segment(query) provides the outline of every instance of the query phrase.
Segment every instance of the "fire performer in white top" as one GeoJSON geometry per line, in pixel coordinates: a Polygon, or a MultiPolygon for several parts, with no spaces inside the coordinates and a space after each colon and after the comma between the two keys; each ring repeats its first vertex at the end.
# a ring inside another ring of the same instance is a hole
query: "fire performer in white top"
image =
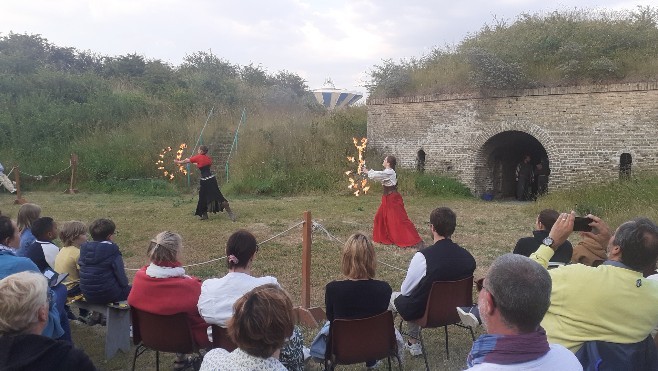
{"type": "Polygon", "coordinates": [[[383,194],[381,204],[374,218],[373,239],[376,242],[389,245],[393,244],[403,248],[410,247],[423,247],[423,242],[418,233],[414,225],[409,219],[405,209],[403,200],[401,196],[397,191],[397,179],[395,171],[396,161],[396,157],[388,155],[383,161],[384,171],[367,170],[363,165],[363,171],[367,173],[368,178],[381,182],[383,185],[383,194]]]}

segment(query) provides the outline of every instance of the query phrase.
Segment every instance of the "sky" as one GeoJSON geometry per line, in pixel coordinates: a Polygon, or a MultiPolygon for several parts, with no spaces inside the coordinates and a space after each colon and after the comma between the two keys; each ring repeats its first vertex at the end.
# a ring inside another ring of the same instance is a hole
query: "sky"
{"type": "Polygon", "coordinates": [[[24,0],[3,2],[0,18],[0,35],[15,33],[39,34],[57,46],[70,47],[110,56],[138,53],[148,59],[160,59],[177,67],[185,56],[200,51],[209,51],[221,58],[238,65],[259,64],[270,73],[285,70],[296,73],[306,80],[310,89],[322,87],[326,78],[331,78],[336,87],[363,92],[372,68],[388,58],[398,62],[401,58],[420,57],[434,48],[457,44],[466,37],[475,33],[485,24],[502,20],[511,23],[522,13],[534,13],[568,9],[587,9],[632,10],[639,6],[655,5],[655,0],[575,0],[571,1],[533,0],[465,0],[461,1],[431,0],[230,0],[24,0]]]}

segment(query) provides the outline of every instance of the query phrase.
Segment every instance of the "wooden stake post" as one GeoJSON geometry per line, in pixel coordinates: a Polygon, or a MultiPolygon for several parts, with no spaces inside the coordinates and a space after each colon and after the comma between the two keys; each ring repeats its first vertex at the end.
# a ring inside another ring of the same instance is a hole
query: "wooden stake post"
{"type": "Polygon", "coordinates": [[[325,320],[326,316],[322,308],[316,307],[310,309],[310,302],[311,282],[310,278],[311,272],[311,257],[312,235],[312,220],[310,210],[304,213],[304,226],[302,232],[302,276],[301,299],[301,307],[296,308],[298,322],[307,327],[317,327],[319,322],[325,320]]]}
{"type": "Polygon", "coordinates": [[[15,174],[15,180],[16,186],[15,184],[16,192],[16,199],[13,204],[19,204],[21,205],[26,203],[27,201],[21,197],[20,179],[20,175],[19,166],[15,164],[14,168],[15,174]]]}
{"type": "Polygon", "coordinates": [[[78,156],[75,154],[71,154],[70,160],[72,169],[71,174],[70,185],[69,189],[64,192],[66,193],[71,194],[75,194],[79,191],[75,188],[75,179],[77,171],[78,160],[78,156]]]}

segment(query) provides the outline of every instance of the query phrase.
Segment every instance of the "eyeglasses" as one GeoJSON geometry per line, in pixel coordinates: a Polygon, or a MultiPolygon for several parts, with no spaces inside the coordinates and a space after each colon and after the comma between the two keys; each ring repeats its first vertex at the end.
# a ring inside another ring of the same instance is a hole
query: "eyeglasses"
{"type": "Polygon", "coordinates": [[[475,283],[477,292],[479,293],[484,288],[484,284],[485,278],[479,278],[475,283]]]}

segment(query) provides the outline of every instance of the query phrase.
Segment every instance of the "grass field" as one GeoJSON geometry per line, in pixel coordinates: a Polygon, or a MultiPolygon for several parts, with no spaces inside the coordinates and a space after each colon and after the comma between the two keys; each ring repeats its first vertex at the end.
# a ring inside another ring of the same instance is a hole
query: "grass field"
{"type": "MultiPolygon", "coordinates": [[[[81,194],[71,195],[57,193],[31,192],[23,195],[28,201],[42,205],[42,216],[52,216],[56,221],[79,220],[87,223],[98,217],[109,217],[115,221],[119,232],[117,239],[128,269],[136,269],[144,265],[148,241],[161,231],[170,230],[180,233],[184,241],[183,264],[199,263],[223,256],[226,240],[233,231],[242,228],[252,231],[260,242],[285,231],[301,221],[305,210],[311,211],[313,220],[326,228],[332,235],[343,241],[353,232],[362,231],[371,235],[373,217],[380,201],[380,195],[370,194],[363,197],[329,195],[276,198],[231,198],[231,204],[238,217],[234,224],[223,214],[212,215],[208,221],[199,221],[193,214],[197,198],[191,194],[173,198],[123,195],[81,194]]],[[[540,204],[509,202],[488,202],[472,199],[443,199],[435,197],[405,197],[407,211],[426,243],[431,243],[431,234],[428,227],[429,213],[437,206],[448,206],[458,214],[458,227],[452,239],[467,249],[475,256],[477,263],[476,278],[483,276],[493,259],[502,254],[511,251],[518,238],[530,235],[540,204]]],[[[292,296],[295,303],[300,303],[301,277],[301,227],[297,227],[261,246],[254,264],[255,275],[274,275],[292,296]]],[[[312,257],[312,286],[311,301],[313,306],[324,306],[324,284],[340,277],[341,244],[318,229],[313,234],[312,257]]],[[[432,369],[457,370],[465,368],[465,358],[472,344],[466,330],[455,328],[449,330],[451,359],[446,361],[442,330],[427,330],[426,335],[432,369]]],[[[73,324],[74,343],[90,355],[99,369],[110,370],[130,369],[132,354],[119,354],[109,361],[103,360],[104,328],[73,324]]],[[[389,246],[377,245],[378,260],[391,266],[378,264],[377,278],[389,282],[394,290],[398,290],[414,251],[389,246]]],[[[224,261],[190,267],[188,273],[204,278],[223,276],[227,271],[224,261]]],[[[15,219],[18,208],[9,194],[0,194],[0,210],[15,219]]],[[[407,370],[423,370],[423,358],[412,358],[407,354],[404,365],[407,370]]],[[[138,369],[153,369],[155,356],[146,352],[138,363],[138,369]]],[[[318,329],[304,329],[305,342],[308,346],[318,329]]],[[[164,370],[170,367],[172,358],[160,357],[164,370]]],[[[131,279],[135,271],[128,271],[131,279]]]]}

